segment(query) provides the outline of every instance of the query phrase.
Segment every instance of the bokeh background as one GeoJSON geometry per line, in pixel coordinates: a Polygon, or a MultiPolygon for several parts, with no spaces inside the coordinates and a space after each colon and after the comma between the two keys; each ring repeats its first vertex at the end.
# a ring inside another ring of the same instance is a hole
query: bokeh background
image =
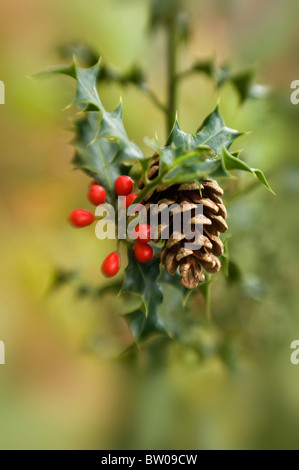
{"type": "MultiPolygon", "coordinates": [[[[240,107],[238,94],[229,83],[218,92],[207,76],[191,76],[180,88],[179,116],[181,127],[193,133],[221,96],[220,107],[228,126],[253,132],[243,137],[237,147],[245,148],[244,158],[254,167],[262,168],[268,176],[276,197],[262,187],[232,200],[229,207],[231,234],[229,249],[235,266],[229,283],[222,275],[213,288],[211,321],[206,320],[202,298],[196,295],[185,312],[175,305],[160,313],[181,328],[181,343],[156,338],[118,360],[122,352],[133,343],[124,319],[118,315],[122,302],[108,295],[95,299],[76,295],[76,280],[60,289],[51,290],[55,269],[77,270],[86,284],[102,285],[106,282],[100,273],[101,262],[113,244],[96,240],[92,228],[84,231],[71,230],[65,218],[74,207],[90,207],[86,200],[87,176],[72,170],[70,163],[73,153],[69,129],[71,112],[60,112],[72,99],[75,84],[66,78],[40,80],[29,78],[32,74],[63,61],[58,49],[74,41],[89,44],[103,55],[105,61],[125,70],[134,62],[144,68],[151,86],[163,100],[165,93],[165,50],[163,33],[157,30],[153,35],[148,33],[148,2],[144,0],[46,0],[8,1],[2,0],[0,21],[0,78],[6,84],[6,104],[0,107],[1,192],[0,339],[5,342],[7,364],[0,367],[0,449],[273,449],[298,448],[299,417],[299,368],[290,364],[290,342],[299,338],[298,213],[299,174],[298,155],[299,108],[290,104],[290,83],[299,77],[298,0],[218,0],[185,2],[192,19],[190,43],[181,48],[180,67],[183,71],[196,58],[206,59],[215,55],[219,64],[230,62],[236,70],[255,63],[260,82],[273,88],[269,98],[249,101],[240,107]]],[[[126,128],[130,136],[147,152],[143,136],[165,138],[163,118],[149,100],[133,87],[103,86],[100,94],[107,109],[115,108],[122,93],[126,128]]],[[[232,182],[230,190],[241,191],[251,178],[243,175],[240,182],[232,182]]]]}

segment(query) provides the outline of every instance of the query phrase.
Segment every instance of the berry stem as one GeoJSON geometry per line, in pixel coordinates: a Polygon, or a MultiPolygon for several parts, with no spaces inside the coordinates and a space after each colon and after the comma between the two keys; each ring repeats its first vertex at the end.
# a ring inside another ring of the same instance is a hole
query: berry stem
{"type": "Polygon", "coordinates": [[[176,71],[177,65],[177,43],[178,45],[176,30],[176,11],[170,18],[167,27],[167,63],[168,85],[168,92],[167,115],[166,117],[167,121],[167,130],[168,136],[171,132],[175,121],[177,109],[177,75],[176,71]]]}

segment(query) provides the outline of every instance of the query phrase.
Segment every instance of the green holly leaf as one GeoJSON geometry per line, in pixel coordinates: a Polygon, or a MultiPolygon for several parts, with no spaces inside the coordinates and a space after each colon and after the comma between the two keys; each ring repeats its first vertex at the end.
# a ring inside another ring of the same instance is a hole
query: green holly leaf
{"type": "Polygon", "coordinates": [[[198,286],[197,290],[201,292],[205,300],[205,312],[207,319],[211,319],[211,288],[214,281],[215,280],[212,275],[208,274],[206,274],[206,280],[198,286]]]}
{"type": "Polygon", "coordinates": [[[188,289],[181,284],[181,278],[179,273],[178,272],[173,276],[170,275],[166,270],[167,269],[162,268],[161,273],[159,280],[159,283],[163,285],[164,284],[168,285],[175,288],[176,289],[180,292],[182,299],[182,303],[183,307],[185,306],[192,292],[192,290],[188,289]]]}
{"type": "Polygon", "coordinates": [[[267,96],[270,89],[266,86],[261,85],[256,82],[256,72],[255,67],[251,67],[236,73],[232,71],[230,66],[218,67],[214,58],[204,61],[197,60],[190,69],[178,75],[178,78],[182,79],[194,73],[203,73],[215,81],[217,89],[226,83],[231,83],[239,95],[242,104],[249,99],[261,98],[267,96]]]}
{"type": "Polygon", "coordinates": [[[203,179],[210,178],[226,177],[230,176],[225,164],[224,157],[224,149],[229,149],[235,140],[243,134],[226,126],[223,118],[220,114],[217,106],[216,109],[207,117],[197,133],[193,135],[188,134],[184,132],[176,121],[174,127],[165,147],[160,147],[158,143],[152,141],[150,144],[160,156],[160,160],[159,173],[158,177],[150,182],[146,180],[147,167],[144,168],[144,174],[145,188],[142,192],[142,197],[151,192],[160,184],[165,185],[180,184],[194,181],[200,183],[203,179]]]}
{"type": "Polygon", "coordinates": [[[192,181],[196,179],[202,179],[218,170],[221,165],[221,159],[212,157],[211,150],[208,146],[203,145],[195,148],[191,151],[186,150],[184,146],[177,148],[172,146],[163,148],[160,151],[160,175],[162,176],[161,183],[164,184],[179,184],[192,181]]]}
{"type": "Polygon", "coordinates": [[[102,104],[97,91],[97,83],[102,67],[99,61],[91,67],[87,68],[82,68],[78,67],[75,61],[69,66],[63,66],[53,67],[47,70],[44,74],[60,74],[68,76],[76,80],[77,84],[77,89],[75,97],[71,104],[69,106],[75,105],[84,110],[99,110],[103,112],[106,112],[102,104]]]}
{"type": "MultiPolygon", "coordinates": [[[[257,179],[271,191],[272,191],[262,171],[257,169],[252,169],[244,162],[239,157],[239,153],[230,153],[229,149],[236,139],[244,134],[226,126],[224,119],[219,112],[218,106],[205,120],[195,135],[191,135],[183,132],[177,121],[175,124],[166,146],[157,150],[160,155],[160,169],[156,184],[179,184],[194,181],[199,182],[205,178],[230,177],[229,170],[237,169],[249,172],[254,175],[257,179]]],[[[151,191],[155,183],[151,182],[151,191]]]]}
{"type": "Polygon", "coordinates": [[[87,113],[92,111],[98,113],[98,122],[95,117],[87,118],[80,128],[77,126],[78,135],[75,141],[77,150],[79,149],[79,158],[75,158],[75,162],[78,167],[92,174],[99,181],[103,180],[107,187],[111,186],[109,182],[109,176],[108,165],[117,167],[110,172],[118,174],[120,164],[129,165],[145,159],[139,147],[133,142],[129,138],[124,127],[122,116],[122,103],[112,112],[106,111],[98,95],[97,86],[98,79],[101,73],[102,67],[99,62],[90,68],[84,69],[77,66],[75,62],[69,67],[62,66],[50,69],[47,73],[57,73],[69,76],[76,80],[77,84],[76,96],[71,104],[76,106],[82,111],[87,113]],[[85,135],[81,134],[82,126],[84,130],[85,135]],[[107,174],[103,176],[103,168],[107,174]]]}
{"type": "Polygon", "coordinates": [[[228,274],[227,279],[230,284],[234,284],[239,283],[242,281],[242,273],[239,267],[234,261],[230,260],[229,261],[228,270],[228,274]]]}
{"type": "Polygon", "coordinates": [[[119,147],[113,159],[114,162],[118,163],[131,164],[139,160],[145,160],[145,158],[137,145],[129,139],[124,127],[122,117],[122,102],[113,112],[109,113],[108,112],[102,113],[103,115],[102,121],[96,138],[106,138],[113,142],[117,142],[119,147]]]}
{"type": "Polygon", "coordinates": [[[202,61],[198,60],[193,64],[193,65],[190,71],[190,73],[202,73],[206,75],[211,78],[216,80],[217,76],[217,69],[218,71],[214,58],[211,59],[202,61]]]}
{"type": "Polygon", "coordinates": [[[190,135],[182,131],[179,126],[178,122],[176,122],[167,144],[168,145],[172,144],[176,147],[184,146],[186,149],[191,150],[203,145],[208,146],[217,154],[222,154],[223,147],[229,149],[234,141],[244,134],[227,127],[223,118],[220,114],[218,105],[215,110],[207,117],[195,135],[190,135]]]}
{"type": "Polygon", "coordinates": [[[255,69],[249,69],[236,74],[233,74],[228,78],[236,89],[239,94],[242,103],[251,98],[255,99],[265,97],[268,93],[268,87],[256,83],[255,78],[255,69]]]}
{"type": "Polygon", "coordinates": [[[77,90],[76,98],[73,103],[80,107],[84,106],[88,111],[94,107],[100,111],[102,115],[102,120],[97,133],[97,138],[108,139],[112,144],[117,143],[118,149],[111,160],[120,163],[133,163],[139,160],[144,160],[144,156],[138,146],[130,140],[124,128],[122,116],[122,103],[112,112],[106,111],[97,93],[97,81],[101,68],[101,64],[99,63],[88,69],[81,69],[74,64],[75,72],[76,70],[77,90]]]}
{"type": "Polygon", "coordinates": [[[120,294],[127,293],[131,293],[141,297],[144,305],[144,309],[146,316],[155,315],[157,311],[158,306],[162,303],[163,299],[162,292],[157,280],[160,274],[160,262],[158,258],[154,258],[151,262],[144,264],[138,262],[135,257],[132,249],[129,249],[128,256],[128,265],[125,272],[124,282],[120,294]]]}
{"type": "Polygon", "coordinates": [[[114,183],[115,179],[120,175],[124,173],[124,168],[121,164],[112,163],[114,156],[118,149],[118,144],[115,142],[111,142],[106,139],[99,138],[98,135],[94,140],[99,124],[99,118],[98,113],[89,112],[85,114],[83,119],[75,122],[75,130],[76,136],[73,142],[76,152],[73,162],[74,167],[82,170],[94,179],[106,189],[107,195],[107,199],[111,201],[115,198],[114,183]]]}
{"type": "Polygon", "coordinates": [[[220,114],[218,106],[216,108],[205,120],[195,136],[195,141],[197,145],[208,145],[218,154],[222,152],[223,147],[229,149],[235,140],[239,137],[243,135],[243,133],[236,131],[238,130],[231,129],[226,126],[223,118],[220,114]]]}
{"type": "Polygon", "coordinates": [[[159,153],[160,157],[159,176],[153,180],[147,180],[148,165],[143,166],[143,179],[145,183],[145,187],[140,193],[136,202],[141,201],[147,194],[152,192],[160,185],[165,185],[169,186],[175,184],[181,184],[196,181],[200,187],[200,180],[213,176],[228,176],[222,165],[222,160],[219,156],[215,157],[211,157],[212,153],[210,148],[206,146],[199,146],[190,152],[184,147],[177,148],[173,145],[166,147],[155,147],[155,150],[159,153]]]}
{"type": "Polygon", "coordinates": [[[132,249],[129,249],[128,258],[128,265],[125,271],[125,275],[123,285],[120,292],[120,295],[129,293],[140,297],[143,303],[143,307],[125,316],[136,342],[144,339],[148,336],[157,332],[167,334],[159,317],[158,312],[158,308],[163,300],[162,290],[159,284],[158,279],[160,275],[160,262],[158,258],[154,258],[150,263],[144,264],[139,263],[135,257],[132,249]]]}
{"type": "MultiPolygon", "coordinates": [[[[152,143],[160,157],[159,177],[149,185],[149,191],[153,191],[157,185],[162,184],[168,185],[196,181],[199,183],[202,179],[230,176],[224,164],[223,155],[223,148],[230,148],[232,144],[242,133],[227,127],[217,107],[205,120],[203,124],[195,135],[191,135],[184,132],[176,121],[172,132],[165,147],[159,147],[156,143],[152,143]]],[[[146,168],[143,175],[146,176],[146,168]]]]}
{"type": "Polygon", "coordinates": [[[125,317],[129,325],[132,334],[137,344],[151,336],[157,334],[162,334],[166,336],[169,336],[161,322],[157,314],[151,314],[147,318],[143,310],[137,310],[130,314],[125,317]]]}
{"type": "Polygon", "coordinates": [[[75,41],[68,43],[64,43],[57,46],[57,51],[60,57],[67,62],[72,61],[74,55],[81,65],[83,64],[86,67],[90,67],[98,62],[99,54],[89,45],[85,43],[75,41]]]}
{"type": "Polygon", "coordinates": [[[178,164],[162,178],[162,184],[168,185],[173,184],[181,184],[196,181],[200,182],[202,180],[210,177],[221,176],[223,175],[222,166],[222,162],[220,158],[214,159],[207,158],[203,161],[194,161],[194,164],[190,165],[186,165],[178,164]]]}
{"type": "Polygon", "coordinates": [[[271,192],[275,195],[275,194],[269,184],[264,174],[261,170],[257,169],[250,168],[246,163],[232,154],[225,148],[223,148],[223,159],[225,167],[227,171],[232,170],[240,170],[248,172],[254,175],[258,180],[260,182],[271,192]]]}

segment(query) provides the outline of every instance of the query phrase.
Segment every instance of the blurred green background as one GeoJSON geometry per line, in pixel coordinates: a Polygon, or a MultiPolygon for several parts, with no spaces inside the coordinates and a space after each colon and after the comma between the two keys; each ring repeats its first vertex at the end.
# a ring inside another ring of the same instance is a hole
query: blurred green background
{"type": "MultiPolygon", "coordinates": [[[[0,449],[273,449],[298,448],[299,416],[299,368],[290,364],[290,342],[299,338],[298,211],[299,177],[298,150],[299,107],[290,105],[290,83],[299,77],[298,0],[212,0],[208,2],[185,1],[192,20],[190,43],[181,48],[180,65],[182,71],[197,58],[206,59],[215,54],[220,65],[229,61],[237,69],[256,63],[259,73],[259,82],[272,86],[272,95],[266,99],[249,101],[241,107],[236,92],[229,84],[216,92],[213,82],[204,76],[192,76],[181,85],[178,117],[184,130],[193,133],[221,96],[220,107],[228,126],[253,132],[241,138],[239,146],[245,149],[244,159],[254,167],[262,168],[268,176],[276,197],[261,187],[232,201],[229,207],[231,236],[229,247],[232,260],[239,266],[229,283],[222,274],[214,286],[212,302],[213,313],[211,322],[206,320],[201,296],[195,296],[186,311],[169,306],[160,314],[181,331],[181,344],[156,338],[121,360],[116,359],[132,342],[130,332],[118,312],[121,303],[108,295],[93,302],[87,297],[77,298],[71,285],[50,294],[54,268],[78,269],[84,281],[98,286],[106,282],[100,272],[101,262],[114,243],[97,241],[92,228],[82,231],[72,230],[66,222],[67,214],[75,207],[89,208],[86,198],[87,177],[71,169],[70,160],[73,154],[69,130],[71,113],[61,111],[72,99],[75,84],[65,78],[38,80],[27,77],[54,64],[63,63],[57,48],[76,40],[89,44],[103,55],[104,60],[124,70],[135,62],[145,68],[150,84],[162,100],[165,95],[165,49],[163,33],[148,34],[148,2],[144,0],[53,0],[3,1],[1,5],[0,28],[0,79],[6,84],[6,104],[0,107],[1,190],[0,339],[5,342],[7,364],[0,367],[0,449]]],[[[157,133],[162,142],[165,138],[163,118],[148,99],[132,87],[103,86],[100,92],[105,106],[113,110],[122,93],[125,124],[129,135],[149,154],[143,138],[157,133]]],[[[246,187],[249,176],[242,177],[240,182],[231,182],[228,194],[246,187]]]]}

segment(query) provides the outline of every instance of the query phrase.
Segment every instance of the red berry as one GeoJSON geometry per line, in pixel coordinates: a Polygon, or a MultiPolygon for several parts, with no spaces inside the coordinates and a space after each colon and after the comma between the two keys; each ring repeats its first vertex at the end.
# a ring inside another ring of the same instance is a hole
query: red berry
{"type": "Polygon", "coordinates": [[[98,182],[94,180],[95,181],[92,181],[89,185],[89,189],[91,189],[94,185],[98,185],[98,182]]]}
{"type": "Polygon", "coordinates": [[[103,204],[106,202],[106,192],[104,188],[102,186],[94,184],[94,185],[91,186],[88,193],[88,198],[90,202],[96,206],[103,204]]]}
{"type": "Polygon", "coordinates": [[[122,204],[122,208],[125,209],[125,208],[128,209],[129,207],[134,201],[138,196],[138,194],[132,193],[128,195],[127,195],[123,201],[122,204]]]}
{"type": "Polygon", "coordinates": [[[76,227],[84,227],[90,225],[94,222],[95,218],[93,214],[90,212],[86,210],[81,209],[77,209],[73,211],[69,214],[69,219],[72,225],[76,227]]]}
{"type": "Polygon", "coordinates": [[[133,238],[138,242],[145,244],[151,241],[151,228],[149,225],[145,224],[141,224],[136,226],[132,233],[133,238]]]}
{"type": "Polygon", "coordinates": [[[109,277],[114,277],[118,272],[120,268],[120,257],[118,253],[117,252],[113,252],[107,256],[102,265],[102,274],[106,277],[111,278],[109,277]]]}
{"type": "Polygon", "coordinates": [[[154,255],[154,253],[152,247],[146,244],[139,242],[138,241],[135,245],[134,250],[134,254],[136,259],[141,263],[146,263],[152,260],[154,255]]]}
{"type": "Polygon", "coordinates": [[[134,183],[132,179],[128,176],[121,176],[116,179],[115,184],[115,190],[117,195],[120,196],[125,196],[129,195],[132,191],[134,186],[134,183]]]}

